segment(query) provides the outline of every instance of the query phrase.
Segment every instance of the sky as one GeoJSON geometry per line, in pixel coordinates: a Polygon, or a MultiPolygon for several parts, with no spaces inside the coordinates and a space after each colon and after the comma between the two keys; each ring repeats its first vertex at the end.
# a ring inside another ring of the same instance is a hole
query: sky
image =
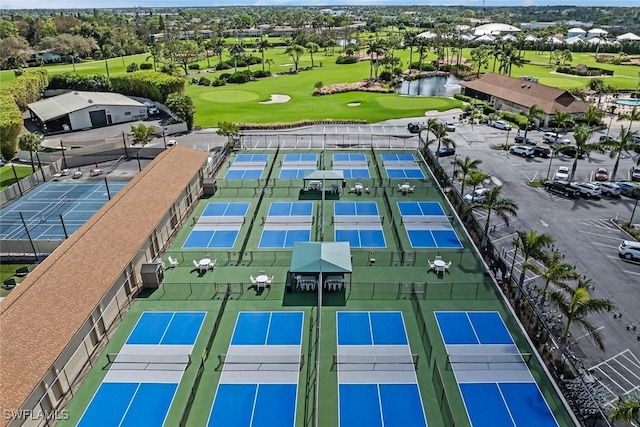
{"type": "MultiPolygon", "coordinates": [[[[80,3],[76,0],[0,0],[0,9],[26,9],[79,8],[102,8],[106,7],[111,8],[134,7],[138,6],[145,7],[184,7],[195,6],[206,7],[241,5],[250,6],[254,5],[291,6],[309,6],[372,5],[455,5],[482,6],[482,0],[112,0],[106,3],[99,0],[84,0],[80,3]]],[[[638,6],[638,0],[485,0],[485,6],[528,6],[533,5],[537,6],[560,5],[591,6],[638,6]]]]}

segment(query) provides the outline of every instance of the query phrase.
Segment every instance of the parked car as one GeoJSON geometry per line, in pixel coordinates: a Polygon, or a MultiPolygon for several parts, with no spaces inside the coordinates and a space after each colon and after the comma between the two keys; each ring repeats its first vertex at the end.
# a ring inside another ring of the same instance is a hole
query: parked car
{"type": "Polygon", "coordinates": [[[640,185],[632,182],[616,182],[620,189],[620,194],[628,197],[636,199],[640,199],[640,185]]]}
{"type": "Polygon", "coordinates": [[[545,132],[543,136],[543,142],[550,144],[556,144],[554,143],[563,144],[570,144],[571,141],[565,137],[566,136],[559,134],[554,133],[556,132],[545,132]]]}
{"type": "Polygon", "coordinates": [[[455,151],[456,152],[454,147],[441,147],[438,151],[437,155],[439,156],[437,157],[444,157],[451,156],[455,155],[455,151]]]}
{"type": "Polygon", "coordinates": [[[533,148],[532,146],[534,156],[547,158],[551,155],[551,151],[549,148],[542,146],[534,146],[533,148]]]}
{"type": "Polygon", "coordinates": [[[147,111],[149,116],[158,115],[160,112],[156,105],[152,102],[148,101],[144,103],[147,107],[147,111]]]}
{"type": "Polygon", "coordinates": [[[576,186],[571,183],[567,181],[561,180],[556,181],[545,181],[544,186],[547,191],[563,195],[566,197],[576,199],[580,194],[580,190],[576,186]]]}
{"type": "Polygon", "coordinates": [[[619,256],[629,260],[634,259],[640,259],[640,242],[629,241],[625,240],[619,246],[618,250],[619,252],[619,256]]]}
{"type": "Polygon", "coordinates": [[[535,146],[537,143],[536,141],[528,137],[524,138],[526,137],[519,135],[517,135],[514,139],[515,142],[519,144],[523,144],[535,146]]]}
{"type": "Polygon", "coordinates": [[[596,171],[594,178],[597,181],[607,181],[609,178],[609,174],[607,169],[605,168],[598,168],[596,171]]]}
{"type": "Polygon", "coordinates": [[[489,123],[491,127],[503,130],[510,130],[513,128],[509,124],[503,121],[499,120],[489,123]]]}
{"type": "Polygon", "coordinates": [[[446,130],[450,132],[455,132],[456,128],[454,123],[452,122],[446,121],[448,122],[444,122],[443,124],[446,130]]]}
{"type": "Polygon", "coordinates": [[[632,181],[640,181],[640,166],[635,166],[630,169],[630,177],[632,181]]]}
{"type": "Polygon", "coordinates": [[[619,139],[616,137],[609,135],[602,135],[601,137],[600,135],[599,141],[604,143],[605,141],[606,143],[613,142],[619,142],[619,139]]]}
{"type": "Polygon", "coordinates": [[[167,147],[171,147],[175,145],[177,145],[177,141],[173,139],[170,139],[169,141],[168,139],[166,143],[167,147]]]}
{"type": "Polygon", "coordinates": [[[463,200],[468,203],[475,202],[483,203],[486,199],[486,192],[490,189],[486,188],[479,188],[468,194],[463,197],[463,200]]]}
{"type": "Polygon", "coordinates": [[[514,146],[510,147],[509,152],[509,153],[523,157],[533,157],[533,148],[529,146],[525,146],[524,145],[520,146],[514,146]]]}
{"type": "Polygon", "coordinates": [[[570,172],[568,167],[564,166],[560,166],[557,170],[554,175],[554,180],[568,180],[570,172]]]}
{"type": "Polygon", "coordinates": [[[409,132],[412,133],[419,133],[421,128],[421,127],[419,123],[411,122],[412,123],[408,123],[407,127],[409,132]]]}
{"type": "Polygon", "coordinates": [[[601,189],[595,184],[587,182],[583,182],[579,183],[576,183],[575,186],[580,191],[580,195],[585,198],[590,199],[601,199],[602,195],[601,189]]]}
{"type": "MultiPolygon", "coordinates": [[[[562,147],[561,153],[569,157],[574,158],[579,149],[576,145],[567,145],[564,147],[562,147]]],[[[578,155],[579,160],[584,158],[584,154],[581,150],[578,155]]]]}
{"type": "Polygon", "coordinates": [[[82,177],[83,176],[83,172],[82,171],[78,169],[72,174],[72,178],[74,179],[78,179],[82,177]]]}
{"type": "Polygon", "coordinates": [[[600,187],[602,195],[609,197],[620,197],[621,191],[620,193],[620,188],[617,184],[609,182],[600,182],[596,184],[600,187]]]}

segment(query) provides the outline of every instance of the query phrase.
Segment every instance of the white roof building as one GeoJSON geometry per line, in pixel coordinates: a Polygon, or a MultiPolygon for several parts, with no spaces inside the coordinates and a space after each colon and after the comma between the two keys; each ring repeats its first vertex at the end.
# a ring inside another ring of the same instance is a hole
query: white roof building
{"type": "Polygon", "coordinates": [[[640,36],[637,35],[633,33],[630,32],[616,37],[617,40],[620,41],[640,41],[640,36]]]}
{"type": "Polygon", "coordinates": [[[491,23],[489,24],[485,24],[474,28],[474,35],[481,36],[487,34],[499,34],[503,32],[520,32],[521,30],[514,26],[508,24],[496,23],[491,23]]]}

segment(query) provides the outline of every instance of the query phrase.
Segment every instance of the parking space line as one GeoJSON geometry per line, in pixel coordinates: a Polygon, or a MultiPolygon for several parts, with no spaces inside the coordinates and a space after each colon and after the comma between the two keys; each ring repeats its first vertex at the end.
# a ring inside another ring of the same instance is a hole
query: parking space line
{"type": "Polygon", "coordinates": [[[604,234],[593,233],[586,231],[582,231],[582,233],[596,236],[606,238],[620,241],[622,239],[619,237],[614,237],[603,235],[604,234]]]}
{"type": "Polygon", "coordinates": [[[619,247],[617,246],[613,246],[601,243],[596,242],[592,242],[593,245],[600,246],[613,249],[617,249],[619,247]]]}
{"type": "Polygon", "coordinates": [[[630,274],[632,274],[640,276],[640,273],[626,270],[623,270],[623,272],[630,274]]]}

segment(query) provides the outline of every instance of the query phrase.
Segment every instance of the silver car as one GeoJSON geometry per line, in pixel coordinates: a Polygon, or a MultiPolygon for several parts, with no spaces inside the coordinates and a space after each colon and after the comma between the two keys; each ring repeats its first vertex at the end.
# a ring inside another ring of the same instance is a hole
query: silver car
{"type": "Polygon", "coordinates": [[[490,125],[491,127],[503,130],[510,130],[513,128],[509,124],[503,121],[499,120],[495,121],[492,121],[490,125]]]}
{"type": "Polygon", "coordinates": [[[597,184],[600,188],[602,195],[609,197],[620,197],[621,192],[620,188],[617,184],[609,182],[598,182],[597,184]]]}

